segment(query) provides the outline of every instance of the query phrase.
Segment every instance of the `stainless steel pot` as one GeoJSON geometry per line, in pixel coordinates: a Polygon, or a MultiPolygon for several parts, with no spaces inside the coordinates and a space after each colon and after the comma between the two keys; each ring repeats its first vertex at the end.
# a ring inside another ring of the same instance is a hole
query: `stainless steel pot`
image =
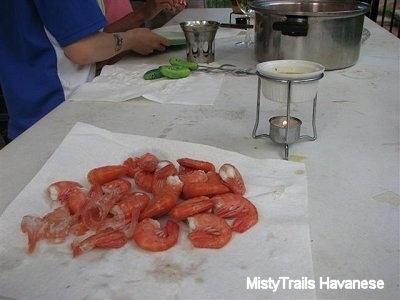
{"type": "Polygon", "coordinates": [[[361,39],[365,13],[369,11],[369,5],[365,2],[338,0],[331,1],[297,0],[293,1],[289,0],[276,1],[272,0],[256,0],[250,5],[255,12],[255,54],[258,62],[281,59],[297,59],[313,61],[324,65],[326,70],[341,69],[354,65],[358,59],[360,50],[361,39]]]}

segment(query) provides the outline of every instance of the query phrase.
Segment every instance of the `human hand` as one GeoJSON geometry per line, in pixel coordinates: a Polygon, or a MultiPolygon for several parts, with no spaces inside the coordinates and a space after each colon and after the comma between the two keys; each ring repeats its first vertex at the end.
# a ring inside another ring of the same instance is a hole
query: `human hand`
{"type": "Polygon", "coordinates": [[[175,13],[179,12],[185,8],[187,7],[187,3],[186,0],[174,0],[174,10],[171,12],[175,13]]]}
{"type": "Polygon", "coordinates": [[[144,15],[146,20],[151,20],[163,10],[167,10],[173,13],[176,13],[182,10],[186,7],[186,0],[147,0],[143,6],[139,9],[143,14],[144,15]]]}
{"type": "Polygon", "coordinates": [[[127,32],[128,36],[128,42],[130,47],[133,51],[143,55],[147,55],[152,53],[156,50],[161,51],[165,51],[167,47],[171,45],[171,41],[164,37],[151,31],[150,29],[146,28],[135,28],[127,32]]]}

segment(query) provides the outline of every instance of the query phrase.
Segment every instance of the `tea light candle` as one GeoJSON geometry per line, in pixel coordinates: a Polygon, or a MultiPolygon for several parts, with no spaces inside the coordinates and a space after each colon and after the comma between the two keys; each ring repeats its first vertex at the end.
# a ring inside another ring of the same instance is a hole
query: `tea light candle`
{"type": "MultiPolygon", "coordinates": [[[[271,124],[281,128],[285,128],[288,127],[287,117],[285,116],[278,116],[270,119],[270,122],[271,124]]],[[[299,119],[292,117],[290,117],[289,122],[289,128],[297,127],[301,127],[300,126],[302,122],[299,119]]]]}
{"type": "Polygon", "coordinates": [[[288,122],[286,116],[277,116],[273,117],[269,120],[270,126],[270,136],[273,141],[280,143],[290,144],[295,142],[299,139],[300,135],[300,129],[302,122],[298,118],[290,117],[288,122]]]}

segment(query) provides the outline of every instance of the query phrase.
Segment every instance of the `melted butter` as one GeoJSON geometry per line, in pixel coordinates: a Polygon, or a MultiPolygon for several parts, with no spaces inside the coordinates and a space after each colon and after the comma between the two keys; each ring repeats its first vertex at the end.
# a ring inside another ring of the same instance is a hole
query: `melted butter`
{"type": "Polygon", "coordinates": [[[279,72],[277,73],[284,74],[304,74],[304,72],[298,72],[292,71],[289,71],[285,72],[279,72]]]}

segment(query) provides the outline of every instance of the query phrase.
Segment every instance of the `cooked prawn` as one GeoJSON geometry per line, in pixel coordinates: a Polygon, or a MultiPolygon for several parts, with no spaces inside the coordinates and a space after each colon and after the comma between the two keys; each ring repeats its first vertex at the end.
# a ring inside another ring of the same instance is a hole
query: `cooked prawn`
{"type": "Polygon", "coordinates": [[[219,174],[222,179],[232,192],[242,195],[244,195],[246,191],[245,183],[244,182],[242,176],[237,168],[231,164],[224,164],[220,167],[219,172],[219,174]]]}
{"type": "Polygon", "coordinates": [[[42,239],[45,239],[51,242],[58,243],[63,242],[69,233],[69,229],[71,225],[71,220],[69,212],[67,208],[63,206],[57,208],[43,217],[39,217],[30,215],[27,215],[22,218],[21,225],[21,230],[28,235],[28,253],[32,253],[35,249],[37,242],[42,239]]]}
{"type": "Polygon", "coordinates": [[[210,248],[217,249],[221,248],[227,244],[230,240],[232,236],[232,231],[230,227],[223,218],[217,216],[213,214],[207,213],[200,213],[202,214],[197,214],[188,218],[188,222],[190,231],[188,237],[194,247],[201,248],[210,248]]]}
{"type": "Polygon", "coordinates": [[[232,193],[225,193],[227,194],[217,195],[212,198],[215,205],[213,211],[215,215],[225,218],[233,218],[232,229],[233,231],[241,233],[247,230],[253,226],[258,222],[258,213],[256,207],[246,198],[238,194],[232,193]]]}
{"type": "Polygon", "coordinates": [[[244,199],[245,201],[245,207],[242,212],[241,212],[236,216],[234,221],[232,225],[232,230],[236,232],[242,233],[246,231],[253,226],[258,222],[258,212],[256,208],[253,203],[251,203],[248,199],[244,199]]]}
{"type": "Polygon", "coordinates": [[[136,225],[137,225],[140,213],[140,208],[136,208],[132,210],[129,216],[129,217],[119,219],[116,215],[115,215],[111,217],[107,217],[99,226],[97,232],[103,231],[104,230],[108,228],[109,229],[113,229],[113,230],[122,232],[127,238],[128,239],[132,238],[136,225]]]}
{"type": "Polygon", "coordinates": [[[49,195],[51,200],[55,201],[57,200],[61,202],[64,202],[64,198],[66,194],[68,194],[69,191],[74,188],[81,188],[82,186],[81,184],[75,181],[58,181],[49,185],[48,189],[49,195]]]}
{"type": "Polygon", "coordinates": [[[150,193],[152,192],[153,184],[154,173],[141,170],[135,173],[134,179],[137,187],[142,190],[150,193]]]}
{"type": "Polygon", "coordinates": [[[167,178],[168,176],[172,176],[177,174],[178,172],[177,168],[175,166],[171,161],[167,160],[161,160],[157,165],[156,169],[154,172],[155,177],[160,178],[167,178]]]}
{"type": "Polygon", "coordinates": [[[208,179],[206,172],[203,170],[190,170],[188,171],[182,172],[178,175],[180,179],[184,184],[199,183],[203,183],[207,181],[208,179]]]}
{"type": "Polygon", "coordinates": [[[159,217],[169,212],[177,203],[182,190],[183,184],[179,179],[178,176],[168,176],[161,192],[154,196],[154,197],[142,212],[140,216],[140,220],[147,218],[159,217]]]}
{"type": "Polygon", "coordinates": [[[158,221],[150,218],[146,218],[137,224],[136,228],[133,235],[133,239],[139,247],[145,250],[152,251],[163,251],[168,249],[174,246],[177,242],[179,235],[179,225],[176,223],[170,220],[167,221],[165,227],[161,227],[158,221]]]}
{"type": "Polygon", "coordinates": [[[101,186],[104,193],[113,193],[122,194],[130,191],[132,186],[132,185],[128,180],[120,178],[119,178],[112,180],[103,184],[101,186]]]}
{"type": "Polygon", "coordinates": [[[153,172],[156,170],[159,160],[154,154],[148,152],[137,158],[136,162],[138,167],[142,170],[148,172],[153,172]]]}
{"type": "Polygon", "coordinates": [[[162,191],[163,192],[169,191],[174,193],[179,197],[182,191],[184,185],[182,181],[180,180],[178,176],[168,176],[166,179],[166,181],[162,191]]]}
{"type": "Polygon", "coordinates": [[[164,215],[168,213],[177,203],[178,199],[178,195],[176,195],[176,193],[170,191],[166,191],[159,194],[154,197],[151,201],[144,209],[140,215],[140,220],[147,218],[159,217],[164,215]]]}
{"type": "Polygon", "coordinates": [[[75,214],[79,213],[83,206],[85,205],[87,197],[88,190],[87,189],[83,187],[79,188],[80,187],[75,187],[70,190],[65,196],[66,205],[67,205],[71,214],[75,214]]]}
{"type": "Polygon", "coordinates": [[[21,228],[22,232],[27,234],[28,238],[28,253],[32,253],[35,249],[38,241],[43,238],[45,228],[43,220],[41,217],[34,216],[30,215],[27,215],[22,218],[21,224],[21,228]]]}
{"type": "Polygon", "coordinates": [[[168,214],[172,217],[177,220],[183,220],[193,215],[207,211],[213,207],[214,203],[209,197],[205,196],[199,196],[201,197],[197,197],[186,200],[180,203],[171,209],[168,214]]]}
{"type": "Polygon", "coordinates": [[[180,166],[186,169],[192,169],[208,171],[215,171],[215,167],[213,163],[205,161],[193,159],[191,158],[180,158],[176,160],[180,166]]]}
{"type": "Polygon", "coordinates": [[[140,212],[139,208],[131,212],[130,218],[118,219],[114,216],[113,218],[109,218],[105,219],[101,225],[99,226],[99,230],[94,234],[82,240],[76,238],[71,245],[74,257],[75,257],[85,252],[87,252],[95,248],[119,248],[125,245],[129,239],[132,239],[134,231],[138,222],[140,212]]]}
{"type": "Polygon", "coordinates": [[[207,183],[216,183],[223,184],[223,181],[221,177],[218,172],[213,171],[209,171],[206,173],[207,177],[207,183]]]}
{"type": "Polygon", "coordinates": [[[113,230],[113,229],[108,228],[100,232],[94,234],[88,237],[83,240],[76,239],[72,242],[71,247],[73,253],[73,257],[76,257],[91,250],[95,248],[119,248],[123,246],[127,243],[128,239],[122,232],[113,230]]]}
{"type": "Polygon", "coordinates": [[[133,211],[139,210],[140,213],[148,204],[151,198],[147,194],[139,192],[132,192],[122,196],[122,198],[111,208],[110,213],[117,219],[130,219],[133,211]]]}
{"type": "Polygon", "coordinates": [[[47,240],[54,243],[59,243],[63,242],[68,235],[72,220],[71,216],[67,208],[62,206],[54,209],[53,211],[47,214],[42,218],[46,226],[43,237],[47,240]]]}
{"type": "Polygon", "coordinates": [[[137,159],[139,158],[128,157],[123,163],[123,164],[127,169],[127,176],[134,178],[135,174],[139,171],[142,170],[138,167],[137,163],[137,159]]]}
{"type": "Polygon", "coordinates": [[[52,200],[56,200],[65,206],[69,208],[70,212],[73,214],[77,213],[85,203],[87,193],[87,189],[77,182],[73,181],[59,181],[53,183],[49,185],[48,189],[49,195],[52,200]]]}
{"type": "Polygon", "coordinates": [[[166,184],[167,184],[167,177],[177,175],[178,171],[173,163],[167,160],[163,160],[158,163],[158,164],[156,169],[154,173],[152,185],[152,193],[155,195],[161,192],[166,184]]]}
{"type": "Polygon", "coordinates": [[[90,184],[103,184],[123,176],[127,175],[128,171],[127,167],[123,165],[106,165],[108,166],[104,166],[96,168],[90,170],[87,175],[87,179],[90,184]]]}
{"type": "Polygon", "coordinates": [[[82,209],[80,213],[80,220],[87,228],[95,230],[104,220],[107,216],[111,209],[118,200],[123,196],[119,193],[112,192],[110,193],[106,193],[100,196],[96,194],[95,197],[87,199],[85,205],[82,209]]]}
{"type": "Polygon", "coordinates": [[[216,195],[210,199],[214,202],[214,204],[213,213],[223,218],[231,218],[235,216],[240,212],[244,210],[245,206],[242,196],[234,193],[226,193],[224,194],[216,195]]]}
{"type": "Polygon", "coordinates": [[[218,194],[226,193],[230,191],[230,190],[226,185],[217,183],[210,183],[207,182],[203,183],[193,183],[184,185],[183,188],[182,192],[185,198],[192,198],[200,196],[212,196],[218,194]]]}

